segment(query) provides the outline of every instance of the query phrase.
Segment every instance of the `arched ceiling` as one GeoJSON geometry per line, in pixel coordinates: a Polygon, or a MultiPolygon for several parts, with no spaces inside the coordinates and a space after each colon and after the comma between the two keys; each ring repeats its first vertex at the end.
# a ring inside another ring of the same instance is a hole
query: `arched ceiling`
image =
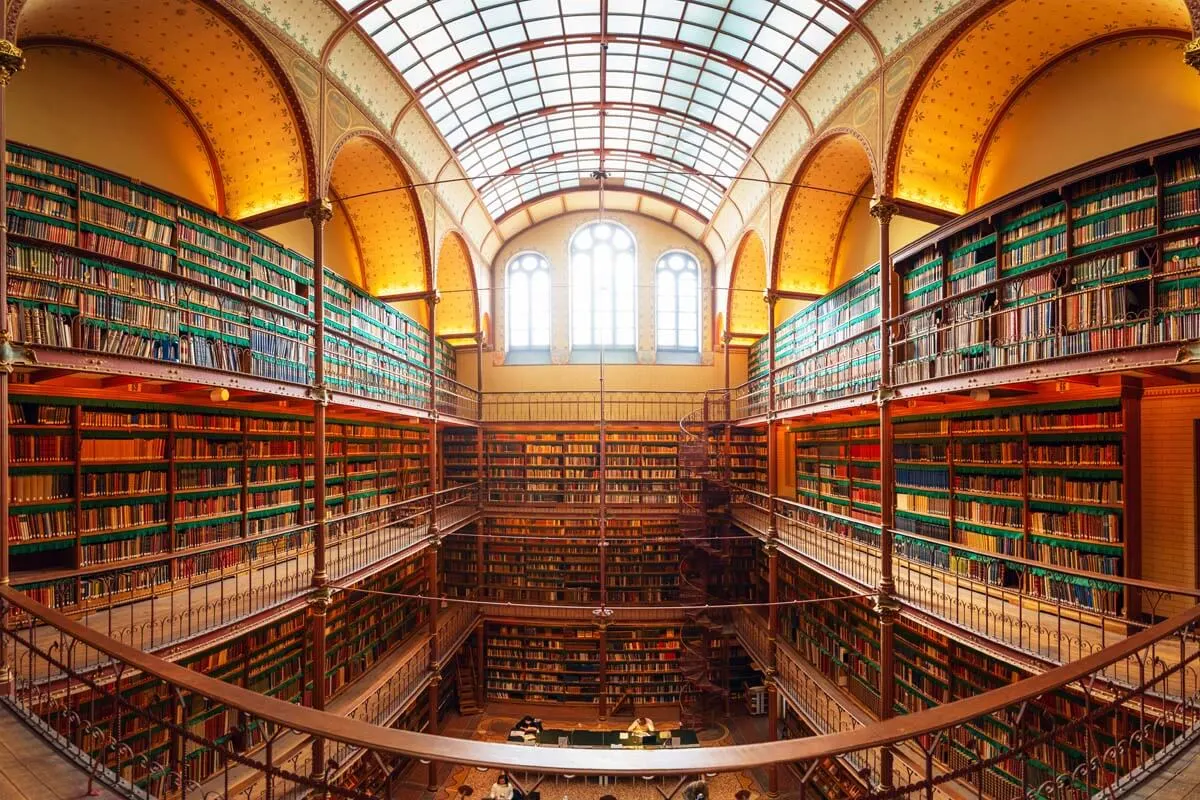
{"type": "Polygon", "coordinates": [[[19,44],[40,41],[69,41],[83,43],[128,59],[160,80],[192,114],[215,155],[220,170],[226,214],[237,219],[303,201],[309,196],[306,168],[309,145],[289,98],[289,92],[264,54],[227,16],[196,0],[26,0],[18,17],[19,44]]]}
{"type": "Polygon", "coordinates": [[[768,307],[762,294],[767,284],[767,265],[765,248],[761,237],[753,230],[745,235],[738,249],[731,272],[728,304],[728,329],[731,333],[752,335],[735,337],[733,344],[746,345],[751,344],[768,331],[769,323],[768,307]]]}
{"type": "Polygon", "coordinates": [[[468,248],[461,236],[456,233],[450,233],[443,240],[437,258],[436,285],[440,299],[436,311],[436,334],[454,343],[468,343],[479,329],[479,319],[474,273],[468,248]]]}
{"type": "Polygon", "coordinates": [[[1060,55],[1089,42],[1133,30],[1191,30],[1191,21],[1184,0],[1008,0],[989,7],[987,13],[970,21],[961,33],[942,45],[913,100],[899,140],[893,190],[894,196],[960,213],[971,207],[970,182],[981,149],[986,146],[992,126],[1035,73],[1060,55]]]}
{"type": "Polygon", "coordinates": [[[480,192],[489,213],[497,219],[548,194],[576,189],[596,169],[622,181],[625,190],[659,194],[710,219],[740,167],[797,84],[847,26],[865,0],[523,0],[443,0],[433,1],[337,0],[407,81],[480,192]]]}
{"type": "Polygon", "coordinates": [[[430,288],[427,249],[417,200],[408,175],[383,144],[368,136],[355,136],[344,143],[336,155],[330,178],[331,196],[348,217],[357,243],[366,281],[365,289],[375,295],[401,294],[426,291],[430,288]]]}
{"type": "Polygon", "coordinates": [[[853,135],[839,132],[821,143],[800,167],[781,220],[775,257],[776,272],[774,287],[780,290],[823,294],[830,289],[837,248],[850,210],[860,196],[873,194],[869,186],[873,175],[871,162],[863,143],[853,135]]]}
{"type": "MultiPolygon", "coordinates": [[[[705,221],[692,209],[675,202],[662,195],[655,195],[640,191],[625,190],[617,185],[606,185],[604,193],[604,211],[627,211],[651,217],[675,226],[698,241],[705,227],[705,221]]],[[[600,206],[599,191],[587,189],[572,189],[544,195],[515,209],[496,223],[507,241],[528,227],[558,214],[589,210],[598,210],[600,206]]]]}

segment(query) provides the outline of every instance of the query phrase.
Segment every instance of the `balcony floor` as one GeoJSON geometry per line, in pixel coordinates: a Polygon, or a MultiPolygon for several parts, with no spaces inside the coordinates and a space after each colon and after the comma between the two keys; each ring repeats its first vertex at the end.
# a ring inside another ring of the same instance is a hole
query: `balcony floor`
{"type": "MultiPolygon", "coordinates": [[[[39,735],[29,728],[6,706],[0,706],[0,796],[8,800],[74,800],[87,796],[87,775],[72,762],[61,755],[39,735]]],[[[116,800],[119,796],[97,784],[95,796],[105,800],[116,800]]]]}

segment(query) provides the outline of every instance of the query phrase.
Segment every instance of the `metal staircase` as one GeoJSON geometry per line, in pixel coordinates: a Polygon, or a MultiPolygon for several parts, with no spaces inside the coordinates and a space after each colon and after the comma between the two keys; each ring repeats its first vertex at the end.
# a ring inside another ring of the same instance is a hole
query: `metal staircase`
{"type": "Polygon", "coordinates": [[[679,460],[680,478],[679,524],[681,535],[679,594],[681,605],[689,607],[681,630],[680,671],[689,686],[680,703],[681,725],[701,730],[728,713],[729,693],[725,679],[728,645],[732,632],[728,610],[704,607],[718,601],[710,591],[713,577],[719,574],[725,555],[719,542],[714,541],[712,532],[721,528],[718,513],[729,504],[728,486],[710,463],[709,450],[710,428],[701,407],[680,420],[679,460]]]}

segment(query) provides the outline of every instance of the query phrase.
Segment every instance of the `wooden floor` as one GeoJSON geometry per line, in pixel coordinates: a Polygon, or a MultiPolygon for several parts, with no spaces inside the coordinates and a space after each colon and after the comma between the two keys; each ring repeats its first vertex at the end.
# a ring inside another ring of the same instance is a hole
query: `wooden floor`
{"type": "Polygon", "coordinates": [[[1182,751],[1168,763],[1160,767],[1144,781],[1127,793],[1121,796],[1129,800],[1195,800],[1200,797],[1200,738],[1182,751]]]}
{"type": "MultiPolygon", "coordinates": [[[[88,782],[86,774],[73,763],[61,756],[39,735],[31,730],[5,706],[0,705],[0,797],[4,800],[72,800],[87,797],[88,782]]],[[[118,796],[97,784],[98,794],[91,796],[109,800],[117,800],[118,796]]]]}

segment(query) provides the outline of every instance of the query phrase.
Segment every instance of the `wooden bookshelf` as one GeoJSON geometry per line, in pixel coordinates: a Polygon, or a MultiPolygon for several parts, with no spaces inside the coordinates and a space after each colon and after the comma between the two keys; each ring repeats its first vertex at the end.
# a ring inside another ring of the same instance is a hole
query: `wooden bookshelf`
{"type": "MultiPolygon", "coordinates": [[[[781,608],[780,639],[874,716],[879,714],[879,660],[878,621],[868,601],[856,599],[781,608]]],[[[1028,672],[901,616],[897,622],[895,648],[896,714],[909,714],[986,692],[1030,676],[1028,672]]],[[[1112,730],[1080,729],[1077,741],[1057,741],[1039,748],[1030,763],[1031,783],[1067,773],[1084,761],[1086,752],[1104,749],[1138,727],[1136,712],[1124,712],[1112,730]],[[1090,745],[1083,739],[1095,736],[1090,745]]],[[[1019,734],[1015,708],[1007,719],[992,718],[959,728],[937,750],[934,757],[944,765],[958,768],[979,759],[975,753],[989,754],[994,748],[1010,748],[1019,734]]],[[[1023,728],[1046,732],[1086,713],[1083,695],[1061,691],[1042,697],[1020,723],[1023,728]]],[[[841,588],[791,559],[780,559],[780,600],[836,596],[841,588]]],[[[1021,784],[1020,777],[995,769],[984,775],[983,784],[989,796],[1007,796],[1021,784]]]]}
{"type": "Polygon", "coordinates": [[[877,420],[849,425],[825,424],[802,426],[791,429],[795,459],[796,501],[818,509],[878,524],[880,517],[879,448],[877,420]]]}
{"type": "MultiPolygon", "coordinates": [[[[80,610],[97,602],[120,602],[169,588],[173,581],[195,580],[298,550],[306,540],[305,526],[313,522],[313,441],[310,417],[246,408],[148,402],[104,394],[54,396],[31,384],[13,384],[7,411],[10,430],[13,496],[8,528],[14,585],[59,610],[80,610]]],[[[428,428],[390,422],[329,422],[326,486],[333,536],[345,535],[370,522],[358,513],[430,493],[428,428]]]]}
{"type": "MultiPolygon", "coordinates": [[[[484,429],[484,445],[488,503],[500,506],[545,506],[598,504],[600,500],[600,430],[591,426],[573,426],[550,430],[539,427],[509,427],[484,429]]],[[[612,506],[647,506],[678,507],[681,496],[698,503],[698,488],[678,467],[678,426],[626,427],[608,423],[605,433],[605,465],[606,503],[612,506]]],[[[449,441],[447,459],[468,461],[471,455],[462,448],[463,442],[449,441]]]]}
{"type": "Polygon", "coordinates": [[[597,626],[568,627],[562,626],[488,623],[485,627],[486,645],[486,696],[490,700],[530,703],[575,703],[598,704],[602,689],[601,674],[601,639],[597,626]]]}
{"type": "MultiPolygon", "coordinates": [[[[16,339],[23,343],[184,364],[289,383],[309,384],[313,380],[312,265],[309,260],[248,229],[180,199],[127,178],[33,148],[12,144],[7,148],[9,213],[9,323],[16,339]]],[[[326,269],[326,372],[336,391],[407,406],[424,407],[430,403],[429,354],[433,348],[436,373],[455,378],[456,361],[449,346],[402,313],[368,295],[331,271],[326,269]]]]}

